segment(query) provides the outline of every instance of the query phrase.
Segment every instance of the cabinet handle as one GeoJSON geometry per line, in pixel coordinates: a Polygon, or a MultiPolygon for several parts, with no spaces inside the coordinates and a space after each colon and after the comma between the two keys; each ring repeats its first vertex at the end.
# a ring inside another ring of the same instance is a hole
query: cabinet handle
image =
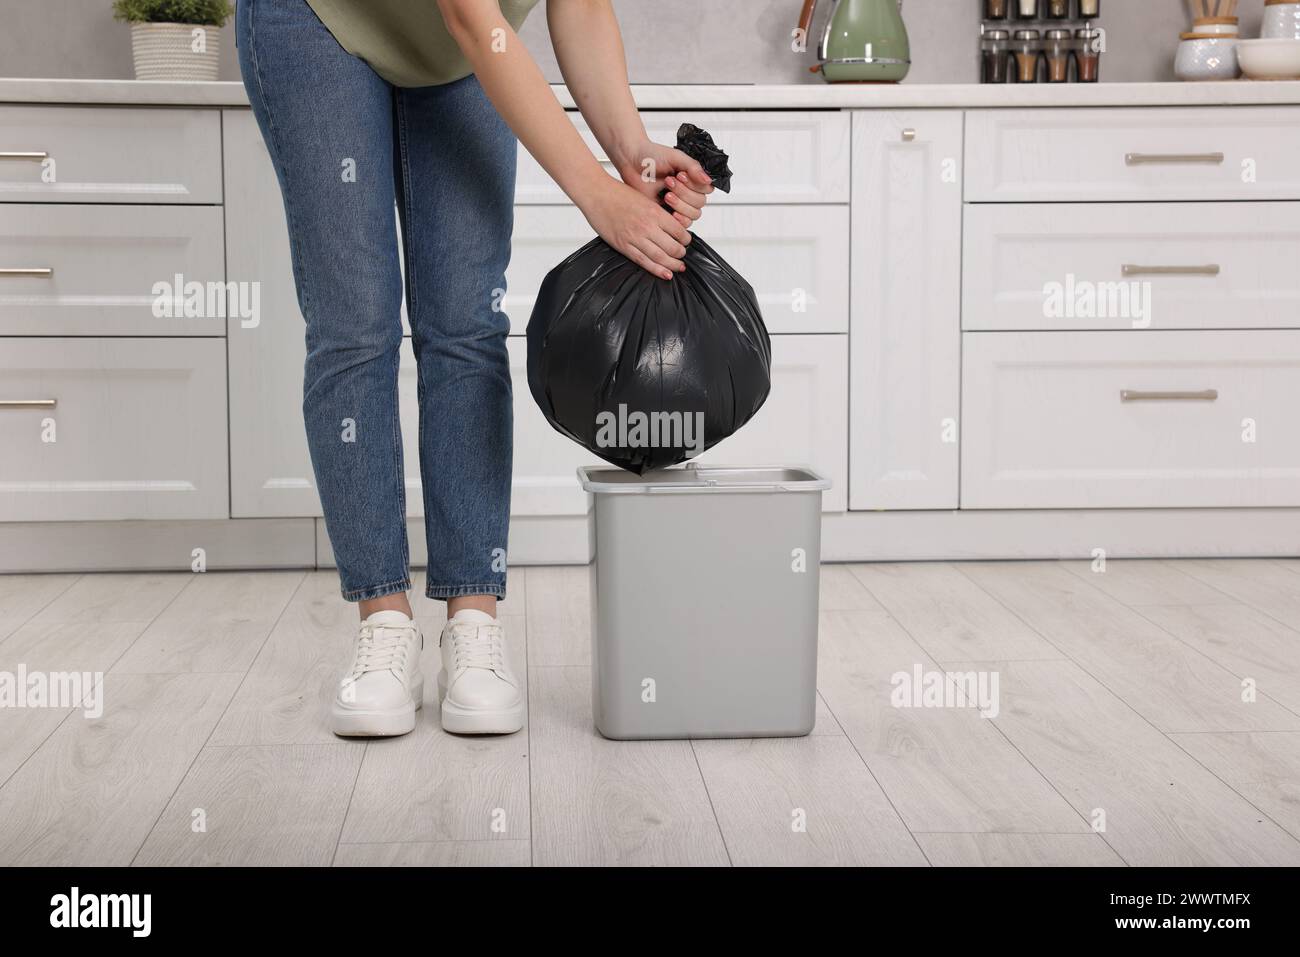
{"type": "Polygon", "coordinates": [[[902,140],[905,142],[913,142],[916,138],[916,130],[911,128],[902,130],[902,140]]]}
{"type": "Polygon", "coordinates": [[[0,277],[6,276],[19,277],[52,277],[53,268],[47,267],[20,267],[16,268],[0,267],[0,277]]]}
{"type": "Polygon", "coordinates": [[[1198,164],[1221,165],[1225,162],[1225,154],[1221,152],[1198,154],[1156,154],[1130,153],[1126,154],[1126,165],[1131,166],[1145,165],[1184,164],[1198,164]]]}
{"type": "Polygon", "coordinates": [[[1218,391],[1214,389],[1209,389],[1197,391],[1152,391],[1130,390],[1121,390],[1120,397],[1122,402],[1147,401],[1216,401],[1218,397],[1218,391]]]}
{"type": "Polygon", "coordinates": [[[0,400],[0,410],[41,409],[54,409],[57,405],[57,399],[33,399],[31,400],[0,400]]]}
{"type": "Polygon", "coordinates": [[[1221,267],[1216,264],[1180,266],[1169,266],[1153,265],[1149,266],[1130,264],[1125,264],[1121,266],[1123,276],[1154,275],[1193,275],[1218,276],[1221,272],[1221,267]]]}
{"type": "Polygon", "coordinates": [[[43,160],[47,158],[49,154],[44,151],[0,151],[0,159],[21,160],[43,160]]]}

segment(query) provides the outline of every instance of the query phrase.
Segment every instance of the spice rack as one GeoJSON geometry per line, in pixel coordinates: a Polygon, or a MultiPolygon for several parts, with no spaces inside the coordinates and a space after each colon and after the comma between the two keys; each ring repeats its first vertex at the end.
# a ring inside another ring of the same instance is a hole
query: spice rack
{"type": "Polygon", "coordinates": [[[1102,0],[978,0],[982,11],[979,70],[981,83],[1038,83],[1099,82],[1100,61],[1104,48],[1104,33],[1094,22],[1100,18],[1102,0]]]}

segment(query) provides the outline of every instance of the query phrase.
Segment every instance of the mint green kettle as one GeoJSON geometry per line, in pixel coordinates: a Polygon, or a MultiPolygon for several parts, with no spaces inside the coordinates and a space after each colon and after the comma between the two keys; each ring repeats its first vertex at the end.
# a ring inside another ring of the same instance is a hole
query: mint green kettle
{"type": "MultiPolygon", "coordinates": [[[[910,46],[907,32],[900,10],[900,0],[832,0],[833,8],[817,50],[818,64],[811,69],[820,73],[827,82],[897,83],[905,77],[910,67],[910,46]]],[[[811,28],[817,0],[804,0],[799,23],[800,37],[806,39],[811,28]]]]}

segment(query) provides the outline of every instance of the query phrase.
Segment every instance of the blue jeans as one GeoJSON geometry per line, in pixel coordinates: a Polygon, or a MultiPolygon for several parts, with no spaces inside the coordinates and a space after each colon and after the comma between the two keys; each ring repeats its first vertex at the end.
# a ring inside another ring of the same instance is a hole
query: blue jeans
{"type": "Polygon", "coordinates": [[[510,253],[517,142],[473,76],[447,85],[397,89],[341,47],[304,0],[239,0],[235,31],[242,77],[278,177],[286,211],[298,302],[307,325],[303,410],[313,467],[345,599],[358,601],[406,591],[410,582],[398,392],[401,304],[404,293],[418,369],[419,449],[428,551],[427,595],[435,599],[478,594],[504,597],[512,458],[512,391],[506,346],[509,320],[500,307],[510,253]]]}

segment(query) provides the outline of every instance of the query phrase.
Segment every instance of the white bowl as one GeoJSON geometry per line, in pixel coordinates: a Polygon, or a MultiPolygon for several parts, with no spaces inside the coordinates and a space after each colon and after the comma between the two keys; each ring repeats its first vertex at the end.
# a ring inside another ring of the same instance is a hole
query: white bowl
{"type": "Polygon", "coordinates": [[[1270,39],[1300,39],[1300,0],[1298,2],[1269,5],[1265,7],[1261,33],[1261,38],[1270,39]]]}
{"type": "Polygon", "coordinates": [[[1237,51],[1242,71],[1252,79],[1300,79],[1300,39],[1256,39],[1237,41],[1237,51]]]}
{"type": "Polygon", "coordinates": [[[1224,80],[1235,79],[1238,74],[1238,63],[1236,48],[1240,41],[1234,37],[1187,39],[1180,41],[1175,63],[1175,74],[1178,79],[1186,81],[1199,80],[1224,80]]]}

